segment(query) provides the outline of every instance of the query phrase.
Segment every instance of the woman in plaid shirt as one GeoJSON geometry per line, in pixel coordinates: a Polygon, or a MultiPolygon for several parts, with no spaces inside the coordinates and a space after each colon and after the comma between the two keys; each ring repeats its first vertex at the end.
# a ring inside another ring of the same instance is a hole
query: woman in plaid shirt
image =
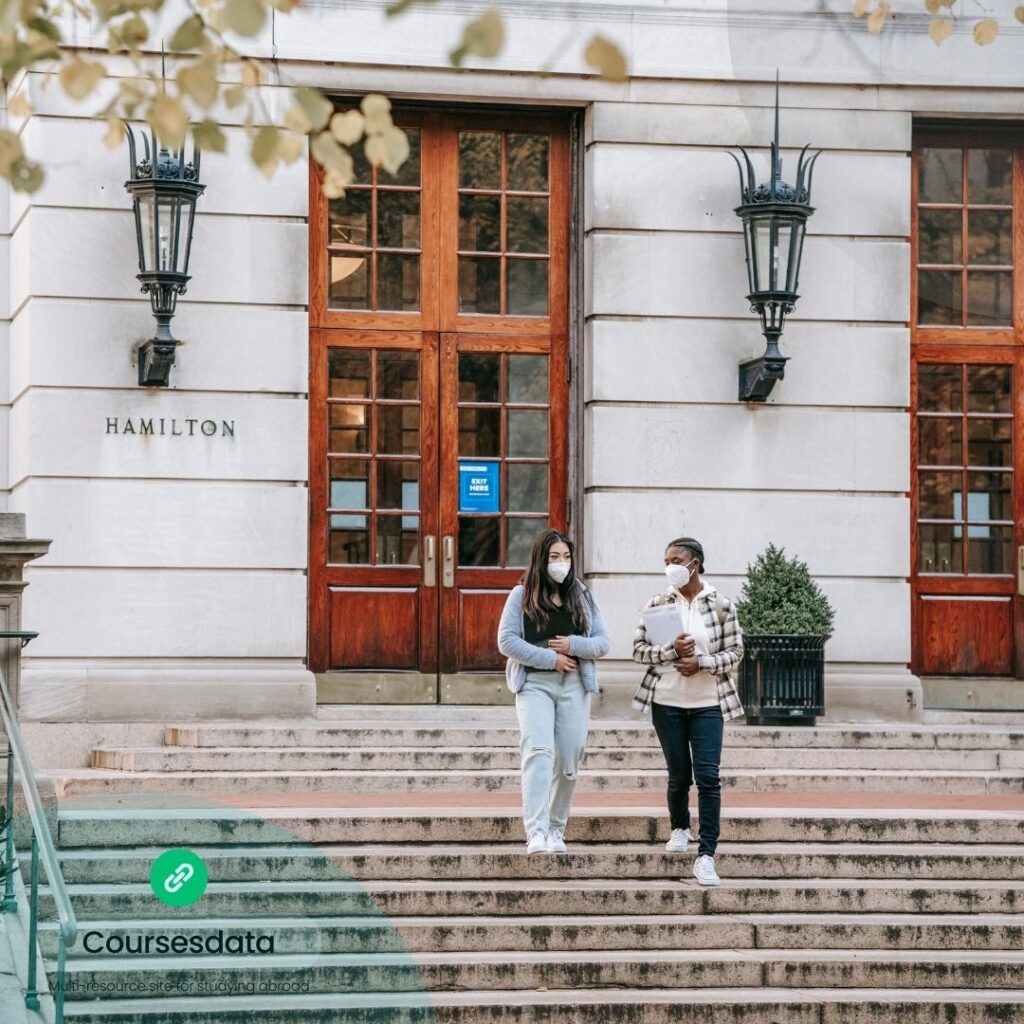
{"type": "Polygon", "coordinates": [[[647,608],[672,603],[681,604],[682,630],[673,643],[662,646],[650,643],[642,618],[634,634],[633,659],[649,667],[634,697],[633,708],[652,711],[652,720],[664,753],[669,775],[667,798],[672,830],[666,849],[670,852],[685,852],[691,839],[689,801],[691,773],[698,789],[699,843],[693,874],[701,885],[719,885],[714,859],[720,832],[721,789],[720,770],[724,721],[744,715],[732,674],[743,657],[742,635],[733,603],[700,578],[704,570],[704,551],[699,541],[686,537],[671,540],[665,552],[665,572],[670,587],[647,602],[647,608]]]}

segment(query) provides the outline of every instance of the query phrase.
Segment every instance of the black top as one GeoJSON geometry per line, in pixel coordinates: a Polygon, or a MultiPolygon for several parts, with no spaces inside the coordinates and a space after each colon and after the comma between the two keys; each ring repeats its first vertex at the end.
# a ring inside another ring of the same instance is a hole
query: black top
{"type": "Polygon", "coordinates": [[[549,613],[546,624],[541,628],[529,615],[524,615],[524,639],[535,646],[546,647],[547,641],[557,636],[569,636],[574,634],[575,628],[571,614],[563,607],[549,613]]]}

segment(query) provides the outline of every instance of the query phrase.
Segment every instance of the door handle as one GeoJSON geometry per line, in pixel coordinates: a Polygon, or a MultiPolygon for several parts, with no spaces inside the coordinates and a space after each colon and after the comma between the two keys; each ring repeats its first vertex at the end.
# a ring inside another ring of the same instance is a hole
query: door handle
{"type": "Polygon", "coordinates": [[[436,538],[432,535],[427,535],[424,539],[425,550],[424,559],[424,570],[423,585],[426,587],[434,587],[436,584],[436,538]]]}
{"type": "Polygon", "coordinates": [[[442,540],[443,550],[443,557],[442,580],[444,587],[450,588],[454,586],[455,581],[454,560],[454,539],[453,535],[445,535],[442,540]]]}
{"type": "Polygon", "coordinates": [[[1018,548],[1018,595],[1024,595],[1024,544],[1018,548]]]}

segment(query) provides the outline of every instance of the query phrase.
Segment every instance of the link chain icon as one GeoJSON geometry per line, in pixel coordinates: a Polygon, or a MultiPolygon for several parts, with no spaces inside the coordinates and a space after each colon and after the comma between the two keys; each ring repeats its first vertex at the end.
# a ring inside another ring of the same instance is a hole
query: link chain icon
{"type": "Polygon", "coordinates": [[[182,848],[167,850],[157,858],[150,871],[150,885],[156,897],[167,905],[180,907],[190,905],[196,902],[203,896],[208,884],[208,873],[205,863],[195,852],[182,848]]]}

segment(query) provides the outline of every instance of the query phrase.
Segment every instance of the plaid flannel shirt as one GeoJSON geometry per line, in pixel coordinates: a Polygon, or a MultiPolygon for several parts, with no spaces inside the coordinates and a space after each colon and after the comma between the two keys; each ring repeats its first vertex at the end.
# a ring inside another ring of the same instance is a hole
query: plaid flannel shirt
{"type": "MultiPolygon", "coordinates": [[[[695,598],[699,605],[708,636],[709,654],[699,656],[700,668],[711,672],[717,680],[719,702],[725,720],[739,718],[745,714],[732,673],[743,658],[743,640],[735,607],[729,599],[711,589],[695,598]],[[716,612],[716,604],[720,601],[725,614],[721,618],[716,612]]],[[[642,617],[634,632],[633,661],[650,666],[633,697],[632,708],[641,711],[649,710],[660,674],[657,666],[670,664],[678,660],[673,645],[657,646],[649,641],[642,617]]],[[[667,591],[656,595],[646,604],[648,608],[681,601],[682,597],[678,590],[671,588],[667,591]]]]}

